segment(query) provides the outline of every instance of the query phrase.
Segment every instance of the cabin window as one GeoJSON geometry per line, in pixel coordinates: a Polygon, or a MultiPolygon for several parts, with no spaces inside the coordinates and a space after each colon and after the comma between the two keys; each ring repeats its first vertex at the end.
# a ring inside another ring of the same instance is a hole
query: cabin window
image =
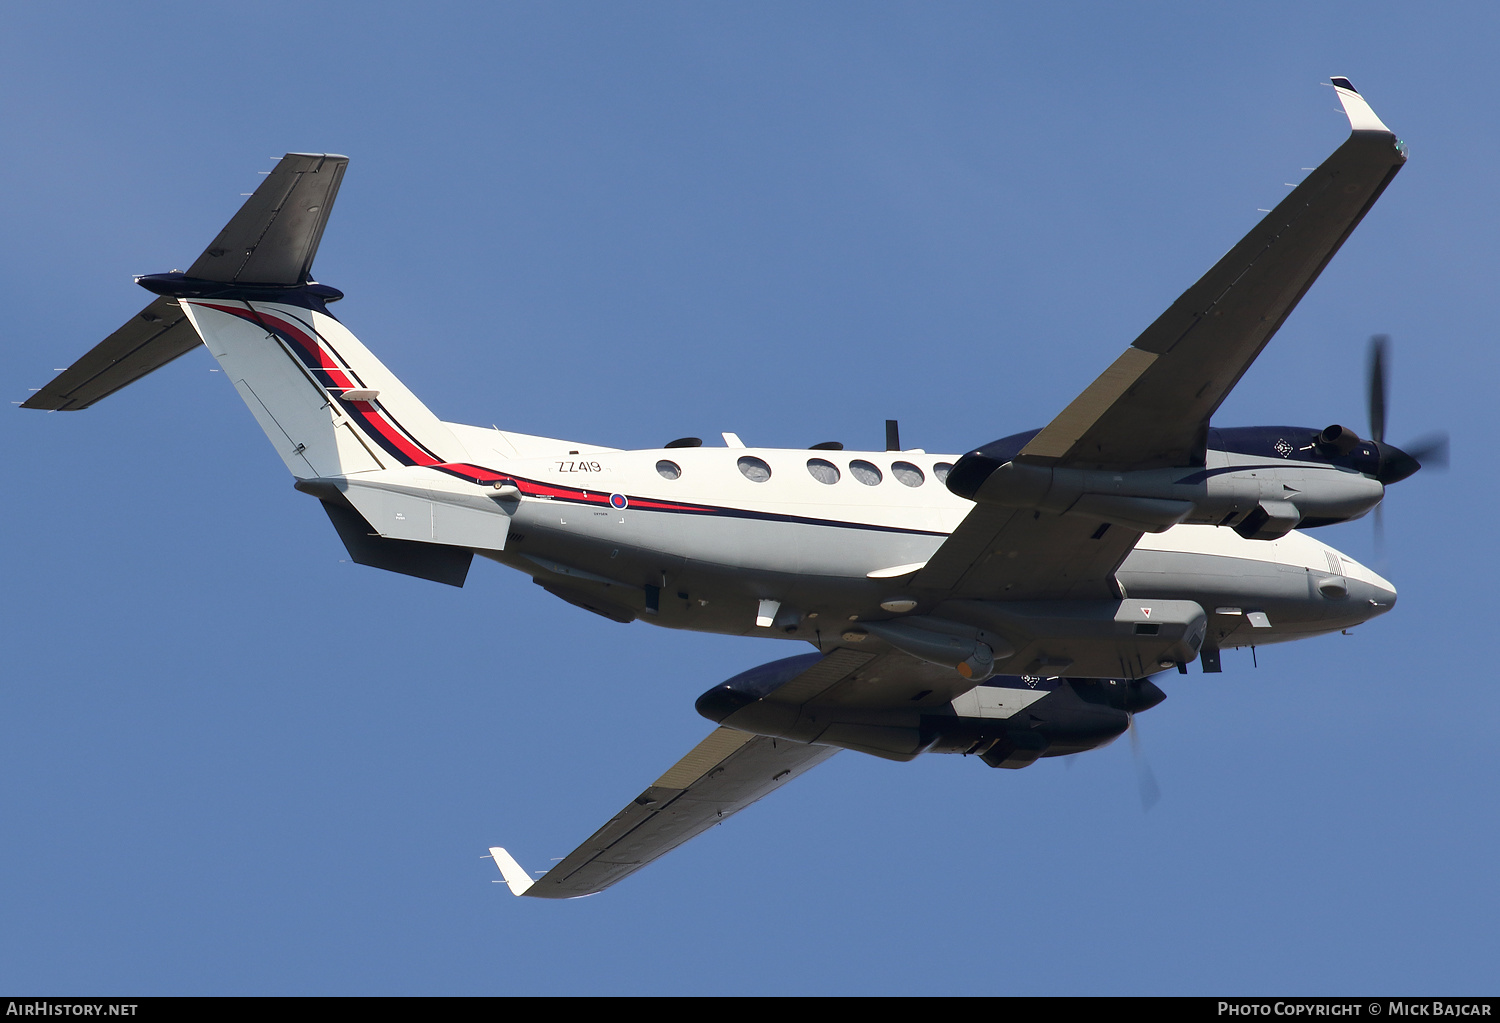
{"type": "Polygon", "coordinates": [[[661,460],[656,463],[656,471],[664,478],[670,480],[674,480],[679,478],[681,474],[681,467],[676,463],[669,460],[661,460]]]}
{"type": "Polygon", "coordinates": [[[869,462],[862,460],[856,460],[850,463],[850,470],[855,479],[866,486],[875,486],[882,482],[883,476],[879,468],[869,462]]]}
{"type": "Polygon", "coordinates": [[[934,465],[933,470],[936,479],[941,483],[946,483],[949,474],[953,467],[953,463],[939,462],[934,465]]]}
{"type": "Polygon", "coordinates": [[[745,477],[753,482],[760,483],[768,481],[771,477],[771,470],[768,464],[760,458],[749,456],[742,456],[737,461],[738,468],[745,477]]]}
{"type": "Polygon", "coordinates": [[[807,468],[810,474],[815,479],[821,483],[830,485],[835,484],[841,479],[841,473],[837,466],[830,462],[819,458],[808,459],[807,468]]]}
{"type": "Polygon", "coordinates": [[[892,475],[902,484],[908,487],[920,487],[925,481],[925,476],[919,467],[911,463],[903,461],[897,461],[891,466],[892,475]]]}

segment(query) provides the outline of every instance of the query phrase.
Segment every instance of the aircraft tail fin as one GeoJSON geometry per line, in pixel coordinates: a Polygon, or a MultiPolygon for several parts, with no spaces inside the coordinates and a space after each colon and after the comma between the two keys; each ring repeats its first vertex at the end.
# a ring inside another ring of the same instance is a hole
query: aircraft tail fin
{"type": "Polygon", "coordinates": [[[317,284],[262,299],[242,288],[232,297],[181,297],[182,307],[294,476],[300,479],[341,476],[380,469],[439,465],[466,460],[465,450],[452,432],[325,307],[317,284]]]}
{"type": "MultiPolygon", "coordinates": [[[[183,277],[205,282],[300,286],[309,279],[309,272],[349,159],[341,155],[287,153],[183,277]]],[[[174,296],[164,293],[21,405],[25,408],[66,412],[84,409],[197,347],[200,339],[174,296]]]]}
{"type": "Polygon", "coordinates": [[[160,297],[24,403],[24,408],[81,410],[205,342],[295,477],[302,479],[465,461],[465,449],[449,430],[327,310],[327,304],[342,297],[340,291],[312,282],[310,271],[349,159],[338,155],[287,153],[187,271],[143,276],[137,282],[160,297]]]}

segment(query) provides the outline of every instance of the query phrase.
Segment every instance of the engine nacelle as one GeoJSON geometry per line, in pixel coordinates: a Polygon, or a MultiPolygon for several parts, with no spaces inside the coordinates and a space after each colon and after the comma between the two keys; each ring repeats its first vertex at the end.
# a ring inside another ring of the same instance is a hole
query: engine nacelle
{"type": "Polygon", "coordinates": [[[991,767],[1022,768],[1045,756],[1066,755],[1106,746],[1128,728],[1131,714],[1156,706],[1166,695],[1148,679],[1134,680],[1006,677],[974,691],[953,704],[955,715],[923,715],[922,732],[929,752],[975,754],[991,767]],[[1017,710],[1008,705],[1003,693],[1018,690],[1030,696],[1043,689],[1045,694],[1017,710]]]}
{"type": "Polygon", "coordinates": [[[777,699],[778,690],[826,658],[821,654],[808,654],[755,667],[704,693],[695,704],[699,712],[717,723],[743,730],[800,742],[839,747],[898,761],[910,760],[924,752],[975,754],[992,766],[1023,767],[1041,757],[1064,755],[1104,746],[1128,728],[1130,715],[1151,708],[1166,697],[1149,679],[1097,679],[999,675],[945,703],[918,707],[905,700],[886,706],[853,707],[837,702],[820,706],[806,702],[806,692],[792,699],[777,699]]]}
{"type": "Polygon", "coordinates": [[[1116,472],[1042,466],[1012,460],[997,464],[981,449],[963,457],[948,478],[949,489],[977,502],[1079,516],[1146,532],[1160,532],[1180,523],[1232,526],[1247,538],[1274,540],[1308,519],[1313,525],[1362,517],[1382,499],[1385,488],[1377,481],[1351,468],[1308,462],[1246,463],[1207,468],[1170,468],[1116,472]]]}

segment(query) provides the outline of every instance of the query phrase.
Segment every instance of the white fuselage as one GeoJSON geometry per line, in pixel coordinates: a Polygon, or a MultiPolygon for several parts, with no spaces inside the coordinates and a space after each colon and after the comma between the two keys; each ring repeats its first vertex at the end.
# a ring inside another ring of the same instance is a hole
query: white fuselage
{"type": "MultiPolygon", "coordinates": [[[[949,492],[941,480],[958,457],[914,450],[873,452],[721,447],[695,447],[625,451],[453,426],[476,462],[556,490],[552,496],[525,496],[515,504],[506,550],[489,555],[557,588],[606,580],[616,583],[622,607],[653,586],[644,620],[669,627],[812,640],[841,621],[894,617],[880,605],[903,598],[903,586],[965,517],[974,504],[949,492]],[[774,623],[756,625],[762,600],[778,605],[774,623]]],[[[1390,609],[1395,589],[1371,570],[1304,533],[1293,532],[1277,540],[1247,540],[1225,527],[1182,525],[1144,537],[1115,573],[1121,596],[1195,600],[1210,614],[1211,632],[1220,646],[1263,644],[1348,628],[1390,609]]]]}

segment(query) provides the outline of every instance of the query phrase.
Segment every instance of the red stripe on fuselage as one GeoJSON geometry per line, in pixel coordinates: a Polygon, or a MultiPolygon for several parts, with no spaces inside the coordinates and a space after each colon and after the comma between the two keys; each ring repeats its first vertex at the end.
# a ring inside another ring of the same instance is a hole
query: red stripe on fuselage
{"type": "MultiPolygon", "coordinates": [[[[488,483],[503,482],[513,484],[526,496],[569,500],[590,504],[609,505],[611,495],[603,492],[557,486],[502,473],[469,463],[443,463],[430,466],[475,483],[488,483]]],[[[628,496],[629,507],[642,510],[674,511],[704,513],[720,513],[724,510],[712,506],[692,505],[628,496]]]]}
{"type": "MultiPolygon", "coordinates": [[[[316,339],[310,336],[299,326],[281,317],[252,308],[246,309],[203,302],[195,304],[236,316],[272,331],[287,340],[300,354],[300,359],[309,369],[324,373],[333,387],[348,389],[356,386],[316,339]]],[[[379,441],[383,439],[382,447],[409,465],[430,466],[438,464],[442,461],[419,443],[370,401],[346,401],[334,393],[333,399],[379,441]]]]}

